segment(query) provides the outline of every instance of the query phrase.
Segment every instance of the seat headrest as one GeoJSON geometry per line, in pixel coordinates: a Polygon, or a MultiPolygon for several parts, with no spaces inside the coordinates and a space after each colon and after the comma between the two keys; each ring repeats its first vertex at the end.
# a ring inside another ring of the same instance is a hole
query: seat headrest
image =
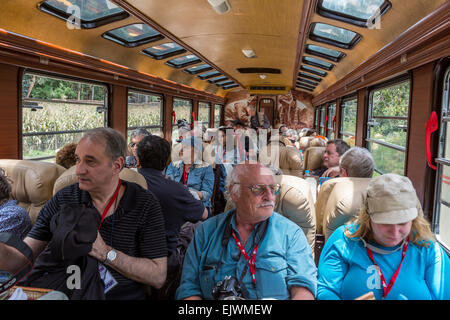
{"type": "Polygon", "coordinates": [[[301,150],[306,150],[309,146],[310,141],[315,138],[311,136],[306,136],[308,137],[301,137],[299,141],[300,146],[299,146],[301,150]]]}
{"type": "Polygon", "coordinates": [[[316,229],[316,218],[314,205],[310,188],[308,182],[301,178],[288,175],[282,175],[280,176],[275,176],[275,181],[281,185],[281,190],[276,199],[275,211],[281,214],[295,223],[302,229],[314,253],[316,229]]]}
{"type": "Polygon", "coordinates": [[[304,160],[305,161],[304,168],[306,170],[316,170],[322,167],[323,155],[325,151],[326,147],[310,147],[305,151],[304,160]]]}
{"type": "MultiPolygon", "coordinates": [[[[53,195],[56,194],[60,190],[68,186],[78,182],[78,178],[75,173],[76,166],[72,166],[72,167],[66,170],[56,181],[54,185],[53,191],[53,195]]],[[[145,179],[141,174],[136,171],[132,169],[127,168],[123,168],[119,175],[120,179],[130,182],[133,182],[141,186],[145,189],[147,189],[147,183],[145,179]]]]}
{"type": "Polygon", "coordinates": [[[57,179],[66,169],[63,167],[54,163],[29,160],[20,160],[2,159],[0,162],[0,167],[4,169],[6,174],[12,182],[12,197],[17,200],[19,204],[27,210],[33,223],[41,207],[51,198],[54,184],[57,179]]]}

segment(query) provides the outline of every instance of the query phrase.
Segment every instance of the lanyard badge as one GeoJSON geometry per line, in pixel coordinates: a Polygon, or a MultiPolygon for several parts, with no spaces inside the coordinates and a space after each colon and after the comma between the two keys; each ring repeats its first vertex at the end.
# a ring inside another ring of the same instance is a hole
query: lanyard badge
{"type": "Polygon", "coordinates": [[[121,184],[121,180],[120,178],[116,189],[113,195],[107,205],[103,212],[101,217],[101,221],[99,225],[98,229],[99,231],[102,224],[104,219],[105,219],[106,215],[112,204],[113,204],[117,197],[120,189],[121,184]]]}

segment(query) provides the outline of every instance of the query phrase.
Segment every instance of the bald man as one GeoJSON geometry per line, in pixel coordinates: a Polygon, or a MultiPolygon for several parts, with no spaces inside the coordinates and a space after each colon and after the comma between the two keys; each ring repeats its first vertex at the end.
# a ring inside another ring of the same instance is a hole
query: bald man
{"type": "Polygon", "coordinates": [[[302,230],[294,223],[274,211],[275,198],[280,189],[280,185],[274,183],[274,178],[271,170],[257,162],[256,164],[238,164],[229,175],[228,190],[236,208],[207,220],[199,226],[192,241],[187,250],[184,262],[181,284],[177,291],[177,299],[222,299],[228,296],[236,296],[246,299],[261,299],[266,298],[283,299],[314,299],[316,291],[316,270],[311,249],[302,230]],[[226,286],[227,282],[234,289],[226,292],[212,289],[226,286]]]}

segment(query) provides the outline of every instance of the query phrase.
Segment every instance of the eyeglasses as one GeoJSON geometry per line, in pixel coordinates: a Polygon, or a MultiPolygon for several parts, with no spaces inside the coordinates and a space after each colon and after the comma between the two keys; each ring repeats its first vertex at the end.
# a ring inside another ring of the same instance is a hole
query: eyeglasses
{"type": "MultiPolygon", "coordinates": [[[[279,194],[281,189],[281,185],[279,184],[272,184],[268,185],[262,184],[259,184],[255,185],[242,185],[248,187],[251,191],[253,195],[258,196],[260,196],[264,194],[267,189],[268,188],[269,188],[272,194],[277,195],[279,194]]],[[[237,184],[241,184],[239,183],[234,183],[237,184]]]]}
{"type": "Polygon", "coordinates": [[[129,144],[130,148],[132,148],[136,146],[137,144],[138,143],[130,142],[129,144]]]}

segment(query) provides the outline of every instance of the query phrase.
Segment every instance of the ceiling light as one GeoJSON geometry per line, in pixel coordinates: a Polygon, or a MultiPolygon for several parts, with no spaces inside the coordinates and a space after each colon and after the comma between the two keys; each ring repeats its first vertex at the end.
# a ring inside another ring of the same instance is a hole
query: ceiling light
{"type": "Polygon", "coordinates": [[[265,79],[267,78],[267,75],[263,74],[260,74],[259,77],[264,80],[265,79]]]}
{"type": "Polygon", "coordinates": [[[215,11],[219,14],[223,14],[227,13],[230,9],[231,8],[230,5],[227,0],[208,0],[209,3],[215,11]]]}
{"type": "Polygon", "coordinates": [[[243,54],[248,58],[256,58],[256,56],[255,52],[251,49],[242,49],[243,54]]]}

